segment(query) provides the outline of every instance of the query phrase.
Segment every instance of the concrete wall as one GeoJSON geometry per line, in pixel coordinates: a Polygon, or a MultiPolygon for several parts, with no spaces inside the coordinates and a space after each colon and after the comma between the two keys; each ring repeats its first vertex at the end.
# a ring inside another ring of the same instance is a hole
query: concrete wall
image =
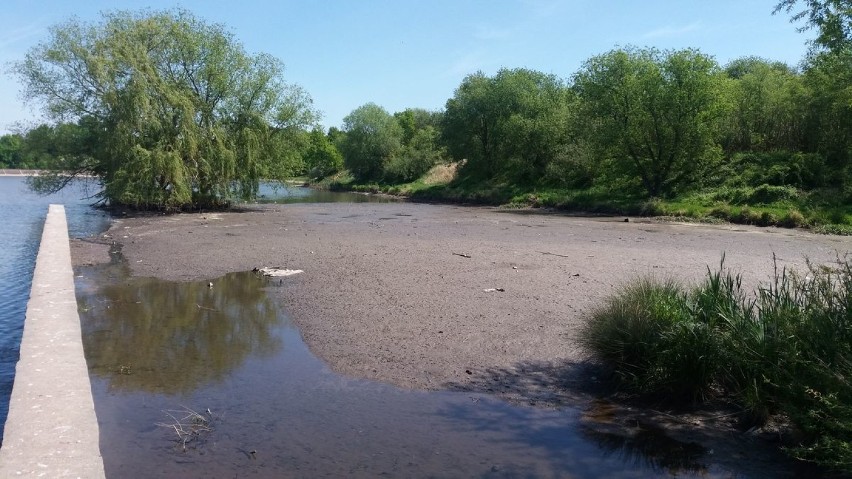
{"type": "Polygon", "coordinates": [[[20,476],[94,478],[104,477],[103,463],[99,449],[99,434],[83,347],[75,294],[65,211],[63,205],[50,205],[35,268],[16,373],[0,456],[0,478],[20,476]]]}

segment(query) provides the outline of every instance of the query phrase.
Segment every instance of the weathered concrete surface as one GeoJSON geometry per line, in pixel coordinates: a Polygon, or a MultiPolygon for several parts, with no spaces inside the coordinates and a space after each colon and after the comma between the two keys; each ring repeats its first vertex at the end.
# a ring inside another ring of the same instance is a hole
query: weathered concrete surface
{"type": "Polygon", "coordinates": [[[67,477],[92,478],[104,477],[104,470],[99,448],[99,434],[83,347],[75,294],[65,211],[63,205],[50,205],[35,268],[16,373],[0,456],[0,478],[27,476],[61,478],[67,477]]]}

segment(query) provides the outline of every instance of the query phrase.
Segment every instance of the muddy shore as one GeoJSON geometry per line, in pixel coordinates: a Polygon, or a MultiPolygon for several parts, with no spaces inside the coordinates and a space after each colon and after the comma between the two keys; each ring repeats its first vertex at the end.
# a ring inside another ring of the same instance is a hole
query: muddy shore
{"type": "Polygon", "coordinates": [[[660,428],[681,444],[699,444],[724,467],[756,477],[793,477],[813,475],[781,456],[776,444],[782,430],[772,426],[745,435],[730,410],[720,410],[718,405],[701,411],[660,412],[653,407],[601,401],[597,373],[577,344],[576,334],[592,308],[630,279],[646,275],[692,282],[702,279],[708,268],[716,269],[724,252],[727,267],[743,274],[747,289],[771,278],[774,254],[778,266],[804,270],[806,257],[815,263],[829,263],[852,249],[852,239],[784,229],[680,224],[641,219],[574,217],[537,211],[405,203],[327,203],[258,206],[241,212],[122,217],[100,238],[72,241],[72,257],[77,265],[108,262],[110,250],[119,251],[133,275],[172,280],[201,280],[213,282],[229,272],[275,267],[304,270],[301,274],[271,281],[270,294],[283,306],[312,352],[339,374],[385,382],[407,389],[460,390],[493,394],[512,403],[583,410],[582,425],[635,442],[639,424],[660,428]]]}
{"type": "MultiPolygon", "coordinates": [[[[310,349],[339,373],[420,389],[475,389],[519,396],[525,400],[547,402],[577,393],[570,383],[581,380],[583,355],[574,338],[588,310],[631,278],[647,274],[693,282],[718,265],[723,252],[730,269],[743,272],[749,286],[770,278],[773,253],[780,266],[804,269],[806,257],[816,262],[829,262],[852,247],[852,238],[816,235],[796,230],[663,223],[651,220],[614,218],[584,218],[519,210],[401,203],[264,205],[244,212],[126,218],[117,220],[101,241],[119,246],[134,275],[174,280],[213,279],[229,272],[268,266],[305,270],[303,274],[281,280],[272,290],[299,327],[310,349]]],[[[72,246],[77,264],[106,259],[105,248],[81,241],[72,246]]]]}

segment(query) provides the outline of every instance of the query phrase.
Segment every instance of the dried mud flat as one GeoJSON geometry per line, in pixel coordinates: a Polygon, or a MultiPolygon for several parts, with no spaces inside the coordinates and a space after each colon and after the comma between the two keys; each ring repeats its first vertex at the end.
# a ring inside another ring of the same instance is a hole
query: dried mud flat
{"type": "MultiPolygon", "coordinates": [[[[455,389],[494,393],[509,400],[545,406],[589,404],[588,386],[596,382],[575,337],[589,310],[631,278],[644,275],[671,277],[687,282],[701,280],[708,269],[717,267],[724,252],[727,266],[742,273],[748,288],[771,278],[774,254],[779,267],[805,269],[805,259],[826,264],[852,249],[852,238],[816,235],[797,230],[667,223],[640,219],[574,217],[535,211],[403,203],[327,203],[259,206],[248,211],[122,218],[99,241],[119,244],[133,274],[172,280],[212,279],[229,272],[274,267],[305,270],[302,274],[273,281],[272,295],[284,306],[313,352],[339,373],[391,383],[400,387],[432,390],[455,389]]],[[[81,241],[71,244],[76,263],[91,263],[105,259],[104,247],[81,241]]],[[[671,421],[668,430],[687,430],[686,437],[704,425],[705,418],[694,416],[671,421]]],[[[724,443],[723,430],[732,425],[716,423],[704,433],[724,443]]]]}

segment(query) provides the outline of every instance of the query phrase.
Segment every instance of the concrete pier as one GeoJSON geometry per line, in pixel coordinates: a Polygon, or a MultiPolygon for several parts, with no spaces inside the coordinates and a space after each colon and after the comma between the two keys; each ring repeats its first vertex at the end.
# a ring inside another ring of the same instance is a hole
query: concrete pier
{"type": "Polygon", "coordinates": [[[82,342],[80,322],[76,302],[65,211],[63,205],[50,205],[45,224],[35,268],[16,373],[0,456],[0,477],[7,478],[25,476],[60,478],[104,478],[104,468],[99,449],[99,433],[82,342]]]}

